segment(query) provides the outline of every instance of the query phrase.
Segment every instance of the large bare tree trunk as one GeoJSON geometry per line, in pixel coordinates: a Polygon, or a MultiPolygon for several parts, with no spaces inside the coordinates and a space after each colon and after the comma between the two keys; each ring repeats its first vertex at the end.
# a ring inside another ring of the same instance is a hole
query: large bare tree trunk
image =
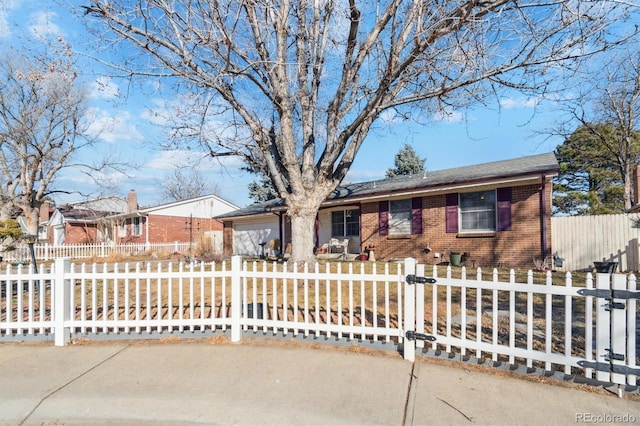
{"type": "Polygon", "coordinates": [[[289,205],[287,212],[291,219],[291,243],[292,249],[291,256],[291,260],[295,262],[302,262],[310,260],[314,258],[314,254],[315,224],[320,205],[326,197],[318,191],[309,190],[307,196],[302,196],[291,199],[289,205]]]}
{"type": "Polygon", "coordinates": [[[38,235],[38,231],[39,221],[40,215],[39,208],[35,207],[29,207],[27,211],[23,212],[26,218],[27,226],[27,234],[32,235],[38,235]]]}
{"type": "Polygon", "coordinates": [[[634,204],[634,196],[635,190],[632,177],[631,170],[631,164],[625,164],[623,177],[624,181],[624,207],[626,211],[630,210],[634,204]]]}
{"type": "Polygon", "coordinates": [[[310,209],[305,209],[305,212],[300,212],[296,215],[291,217],[291,251],[291,259],[294,261],[306,261],[312,259],[314,255],[313,252],[315,233],[314,231],[315,227],[316,213],[310,209]]]}

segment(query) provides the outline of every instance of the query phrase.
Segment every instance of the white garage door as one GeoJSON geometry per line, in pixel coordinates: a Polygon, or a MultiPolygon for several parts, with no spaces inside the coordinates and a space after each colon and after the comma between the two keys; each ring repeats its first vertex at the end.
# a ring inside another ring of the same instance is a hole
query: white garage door
{"type": "MultiPolygon", "coordinates": [[[[239,255],[249,255],[256,256],[261,254],[261,243],[267,243],[271,240],[279,239],[278,224],[278,218],[274,215],[272,219],[268,218],[258,219],[254,219],[250,222],[244,223],[234,221],[234,254],[239,255]]],[[[268,252],[268,244],[264,249],[268,252]]],[[[277,254],[275,253],[266,253],[269,254],[277,254]]]]}

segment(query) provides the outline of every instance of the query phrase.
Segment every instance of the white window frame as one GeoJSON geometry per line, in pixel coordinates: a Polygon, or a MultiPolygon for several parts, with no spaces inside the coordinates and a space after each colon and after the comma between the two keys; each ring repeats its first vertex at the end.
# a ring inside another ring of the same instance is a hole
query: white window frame
{"type": "Polygon", "coordinates": [[[391,200],[389,202],[388,219],[389,235],[408,235],[412,233],[412,200],[410,197],[409,199],[391,200]]]}
{"type": "Polygon", "coordinates": [[[134,217],[131,219],[132,235],[133,236],[141,236],[142,234],[142,222],[140,217],[134,217]]]}
{"type": "Polygon", "coordinates": [[[497,203],[497,194],[495,189],[492,190],[478,191],[462,193],[459,194],[459,229],[461,233],[493,232],[497,232],[497,224],[498,220],[497,216],[498,212],[497,203]],[[493,203],[491,208],[488,207],[488,201],[486,206],[479,205],[464,207],[463,197],[478,196],[478,195],[482,196],[484,194],[485,197],[492,198],[493,203]],[[470,220],[464,217],[467,216],[476,215],[475,222],[487,221],[488,217],[479,218],[487,213],[492,213],[493,226],[481,227],[477,226],[472,228],[468,227],[470,220]]]}
{"type": "Polygon", "coordinates": [[[331,212],[331,231],[332,237],[359,237],[360,231],[360,212],[358,208],[354,209],[336,210],[331,212]],[[352,216],[355,211],[358,217],[358,225],[355,233],[350,235],[347,231],[348,226],[347,225],[347,218],[349,213],[350,211],[352,216]],[[334,235],[334,215],[337,213],[341,213],[342,219],[342,223],[341,225],[344,235],[334,235]]]}

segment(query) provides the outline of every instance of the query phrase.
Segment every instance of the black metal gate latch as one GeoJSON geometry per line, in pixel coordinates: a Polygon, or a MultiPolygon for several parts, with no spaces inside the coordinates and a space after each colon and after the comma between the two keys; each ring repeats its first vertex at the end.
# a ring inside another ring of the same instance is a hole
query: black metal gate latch
{"type": "Polygon", "coordinates": [[[412,275],[414,274],[411,274],[406,276],[406,282],[409,284],[432,284],[436,283],[436,279],[427,277],[412,275]]]}
{"type": "Polygon", "coordinates": [[[608,353],[608,361],[613,361],[611,360],[620,361],[625,361],[625,356],[624,354],[614,353],[611,348],[607,348],[606,350],[608,353]]]}
{"type": "Polygon", "coordinates": [[[605,310],[608,311],[609,311],[612,309],[620,309],[624,310],[626,307],[625,303],[621,302],[615,302],[609,301],[605,306],[605,310]]]}
{"type": "Polygon", "coordinates": [[[416,332],[409,330],[411,331],[407,331],[405,335],[408,340],[412,340],[431,341],[435,341],[436,339],[434,336],[416,332]]]}

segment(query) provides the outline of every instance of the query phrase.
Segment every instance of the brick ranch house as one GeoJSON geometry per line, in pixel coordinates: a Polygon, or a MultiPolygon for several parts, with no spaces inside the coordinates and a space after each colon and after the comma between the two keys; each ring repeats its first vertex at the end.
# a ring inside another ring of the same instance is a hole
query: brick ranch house
{"type": "MultiPolygon", "coordinates": [[[[391,260],[410,256],[431,265],[455,259],[457,252],[467,266],[532,268],[534,259],[542,259],[551,255],[551,220],[552,180],[558,174],[559,166],[553,152],[539,155],[437,171],[428,171],[422,174],[339,186],[322,205],[316,221],[316,249],[319,253],[344,251],[343,246],[336,250],[335,243],[346,242],[348,254],[374,252],[375,260],[391,260]]],[[[260,204],[256,204],[216,217],[224,223],[224,255],[261,255],[264,246],[282,254],[291,240],[290,222],[279,199],[260,204]]]]}
{"type": "Polygon", "coordinates": [[[198,237],[206,233],[218,231],[221,235],[223,227],[222,222],[213,217],[239,208],[215,195],[210,195],[149,207],[138,206],[136,191],[131,190],[126,199],[111,197],[70,204],[54,209],[46,207],[41,210],[41,226],[40,239],[55,245],[61,245],[107,243],[164,243],[197,241],[198,237]]]}

